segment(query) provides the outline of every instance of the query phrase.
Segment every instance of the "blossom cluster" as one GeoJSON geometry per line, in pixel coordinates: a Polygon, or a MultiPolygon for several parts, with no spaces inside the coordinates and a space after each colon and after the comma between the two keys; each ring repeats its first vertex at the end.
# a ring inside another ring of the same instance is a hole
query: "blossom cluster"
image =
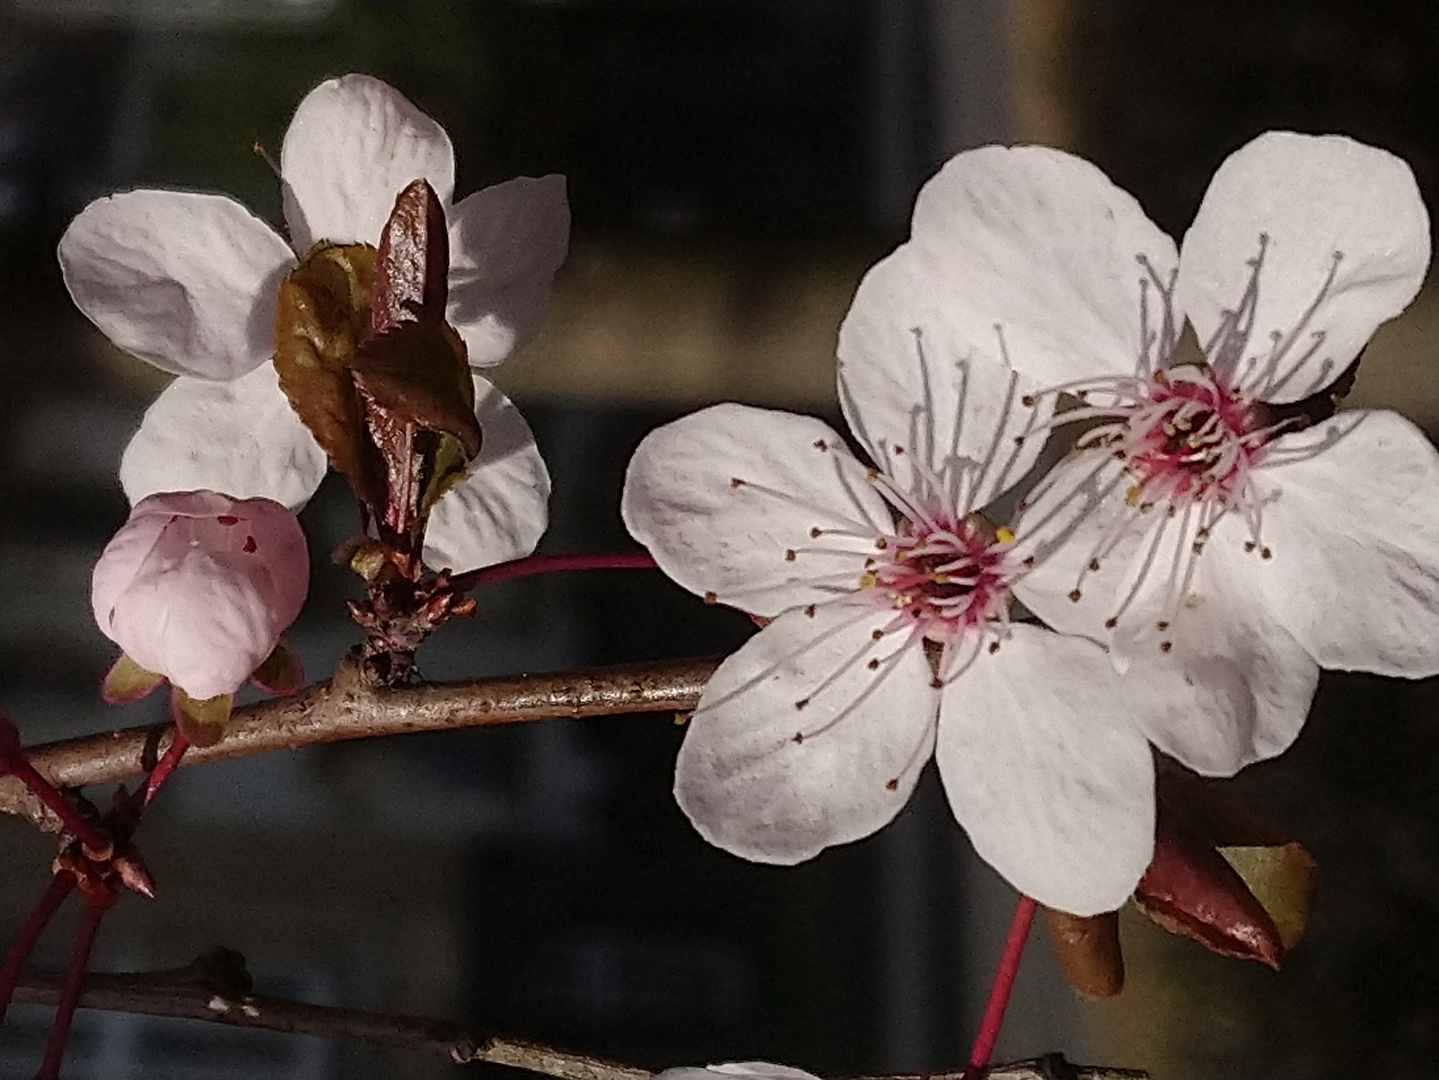
{"type": "Polygon", "coordinates": [[[327,472],[327,453],[283,391],[276,364],[278,297],[286,276],[315,251],[352,244],[374,252],[400,193],[416,179],[428,183],[443,211],[448,251],[446,323],[458,336],[471,370],[473,406],[483,445],[429,510],[422,557],[432,567],[463,571],[529,554],[546,528],[550,479],[531,432],[517,408],[478,371],[501,362],[533,332],[568,244],[569,216],[563,177],[512,179],[453,202],[454,154],[445,130],[388,85],[369,76],[351,75],[321,83],[301,101],[283,141],[279,165],[288,240],[232,199],[216,194],[140,189],[98,199],[77,215],[58,244],[64,281],[79,309],[117,345],[177,377],[150,407],[120,463],[120,482],[136,510],[95,569],[95,608],[100,627],[143,669],[168,679],[183,696],[207,700],[232,693],[267,659],[300,609],[309,573],[304,544],[247,553],[258,572],[240,572],[227,559],[229,532],[187,531],[185,559],[153,573],[179,526],[163,530],[143,565],[128,555],[153,540],[153,508],[160,505],[187,520],[212,515],[211,502],[224,496],[276,520],[303,507],[327,472]],[[284,594],[253,587],[256,573],[287,582],[284,594]]]}
{"type": "MultiPolygon", "coordinates": [[[[716,671],[693,714],[676,766],[675,798],[705,839],[745,859],[788,864],[875,832],[898,813],[933,758],[955,816],[982,856],[1028,896],[1078,916],[1114,910],[1132,891],[1155,851],[1155,748],[1202,775],[1226,775],[1284,750],[1299,734],[1322,667],[1415,677],[1439,674],[1439,453],[1396,413],[1335,408],[1369,335],[1416,296],[1429,262],[1429,220],[1406,164],[1349,138],[1271,132],[1234,152],[1218,171],[1178,246],[1094,165],[1041,146],[989,147],[958,154],[919,192],[910,239],[866,273],[837,335],[838,397],[854,442],[817,419],[736,404],[715,405],[650,433],[631,459],[622,498],[623,521],[669,576],[700,597],[756,616],[764,627],[716,671]]],[[[141,189],[98,200],[77,216],[59,245],[65,281],[79,308],[119,346],[178,377],[149,410],[119,469],[136,514],[96,568],[95,615],[133,662],[199,700],[230,694],[269,657],[304,597],[303,546],[280,517],[309,499],[344,440],[315,421],[328,415],[270,362],[321,291],[282,292],[301,273],[336,273],[362,326],[364,267],[406,254],[389,237],[417,181],[432,193],[443,256],[437,318],[472,370],[500,362],[532,332],[568,243],[564,180],[518,178],[453,202],[454,155],[444,130],[383,82],[355,74],[321,84],[300,103],[279,157],[288,240],[228,197],[141,189]]],[[[466,570],[530,553],[545,528],[549,478],[528,428],[510,402],[475,370],[471,402],[482,438],[424,508],[423,559],[432,569],[466,570]]],[[[320,315],[302,356],[326,379],[351,323],[320,315]]],[[[372,405],[375,367],[353,372],[372,405]]]]}
{"type": "Polygon", "coordinates": [[[631,461],[622,506],[630,530],[672,577],[696,594],[772,620],[719,668],[700,700],[678,760],[674,793],[696,828],[713,843],[746,859],[790,864],[873,832],[898,814],[932,756],[954,814],[982,856],[1028,896],[1078,916],[1115,910],[1134,889],[1155,848],[1154,747],[1201,775],[1226,775],[1285,750],[1300,732],[1322,667],[1418,677],[1439,673],[1439,455],[1420,431],[1393,412],[1334,409],[1364,342],[1417,294],[1429,260],[1429,222],[1409,168],[1392,155],[1346,138],[1270,132],[1233,153],[1217,172],[1180,246],[1094,165],[1051,148],[989,147],[958,154],[919,192],[910,239],[866,274],[838,334],[838,397],[859,451],[819,420],[735,405],[714,406],[650,434],[631,461]],[[1050,433],[1079,431],[1062,460],[1033,480],[1050,433]]]}

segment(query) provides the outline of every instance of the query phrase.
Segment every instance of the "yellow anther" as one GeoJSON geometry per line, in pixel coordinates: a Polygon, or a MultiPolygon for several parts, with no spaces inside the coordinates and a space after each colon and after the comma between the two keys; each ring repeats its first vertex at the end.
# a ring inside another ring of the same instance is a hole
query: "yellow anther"
{"type": "Polygon", "coordinates": [[[1003,544],[1007,544],[1013,542],[1015,538],[1015,534],[1013,530],[1006,526],[1002,526],[996,529],[996,542],[1003,544]]]}
{"type": "Polygon", "coordinates": [[[877,576],[872,572],[865,572],[860,579],[860,587],[862,588],[875,586],[877,583],[877,576]]]}
{"type": "Polygon", "coordinates": [[[1126,493],[1126,504],[1132,506],[1136,505],[1139,500],[1141,492],[1140,485],[1136,484],[1130,487],[1126,493]]]}

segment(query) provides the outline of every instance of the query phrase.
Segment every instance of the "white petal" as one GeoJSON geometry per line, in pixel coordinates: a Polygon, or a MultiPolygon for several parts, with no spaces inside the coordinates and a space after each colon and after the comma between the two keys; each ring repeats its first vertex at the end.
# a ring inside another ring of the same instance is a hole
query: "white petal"
{"type": "Polygon", "coordinates": [[[429,566],[462,572],[531,554],[547,527],[550,477],[527,422],[510,400],[487,380],[474,375],[477,416],[483,437],[480,453],[471,463],[466,477],[438,500],[432,511],[425,538],[424,560],[429,566]]]}
{"type": "Polygon", "coordinates": [[[1018,624],[996,653],[982,656],[943,692],[936,757],[951,807],[980,855],[1022,892],[1051,907],[1083,916],[1116,909],[1127,899],[1152,857],[1155,803],[1152,761],[1148,745],[1127,716],[1113,671],[1102,650],[1090,643],[1018,624]]]}
{"type": "Polygon", "coordinates": [[[154,493],[208,489],[240,498],[267,497],[295,511],[306,503],[324,477],[328,464],[326,455],[287,402],[273,365],[267,362],[249,374],[229,382],[212,382],[181,377],[166,388],[148,409],[140,428],[125,449],[120,466],[120,482],[132,504],[154,493]]]}
{"type": "Polygon", "coordinates": [[[675,794],[679,805],[703,837],[720,848],[753,861],[794,865],[829,847],[868,836],[892,819],[906,801],[932,750],[937,692],[930,686],[931,670],[920,641],[906,631],[874,639],[892,620],[894,611],[865,602],[846,601],[787,611],[728,658],[712,676],[691,719],[676,764],[675,794]]]}
{"type": "Polygon", "coordinates": [[[1124,463],[1102,450],[1074,453],[1054,466],[1027,496],[1015,518],[1016,555],[1034,558],[1030,571],[1013,586],[1022,602],[1055,629],[1107,641],[1110,635],[1103,624],[1113,614],[1122,590],[1133,580],[1123,572],[1137,558],[1152,520],[1139,521],[1124,497],[1131,482],[1124,463]],[[1100,567],[1098,573],[1085,569],[1097,557],[1100,567]],[[1077,590],[1081,599],[1070,599],[1077,590]]]}
{"type": "Polygon", "coordinates": [[[295,260],[282,238],[240,204],[223,196],[177,191],[137,190],[95,200],[74,219],[60,240],[58,254],[65,283],[79,309],[117,345],[168,372],[212,379],[232,379],[260,365],[273,354],[276,294],[280,281],[295,260]]]}
{"type": "Polygon", "coordinates": [[[1265,509],[1265,539],[1274,555],[1256,570],[1265,596],[1276,616],[1323,667],[1411,677],[1439,675],[1439,454],[1415,425],[1392,412],[1343,412],[1323,425],[1276,439],[1262,469],[1263,480],[1276,484],[1278,495],[1265,509]]]}
{"type": "Polygon", "coordinates": [[[1127,650],[1129,663],[1122,687],[1145,735],[1160,749],[1203,776],[1227,776],[1252,763],[1279,755],[1293,743],[1308,716],[1320,671],[1307,650],[1276,619],[1253,574],[1261,559],[1242,549],[1247,532],[1236,518],[1220,522],[1198,562],[1187,601],[1163,631],[1135,616],[1138,633],[1120,638],[1115,647],[1127,650]]]}
{"type": "Polygon", "coordinates": [[[367,75],[352,74],[323,82],[303,98],[285,135],[281,156],[286,218],[295,250],[303,254],[317,241],[376,244],[398,194],[415,179],[426,178],[444,206],[450,202],[454,184],[454,157],[450,140],[443,128],[388,84],[367,75]]]}
{"type": "Polygon", "coordinates": [[[1054,469],[1016,524],[1019,541],[1039,554],[1031,572],[1014,585],[1015,595],[1051,627],[1108,643],[1117,666],[1128,672],[1122,685],[1147,736],[1162,750],[1204,775],[1230,775],[1249,763],[1279,754],[1292,743],[1307,716],[1319,672],[1308,653],[1275,619],[1252,575],[1260,554],[1245,551],[1250,529],[1238,514],[1228,514],[1213,527],[1200,555],[1195,555],[1197,515],[1139,514],[1124,501],[1128,479],[1122,464],[1101,451],[1075,456],[1054,469]],[[1114,534],[1126,520],[1132,523],[1117,541],[1114,534]],[[1098,570],[1087,568],[1097,555],[1098,570]],[[1035,540],[1046,535],[1053,546],[1035,540]]]}
{"type": "Polygon", "coordinates": [[[1419,290],[1430,255],[1428,217],[1409,166],[1392,154],[1342,136],[1267,132],[1231,155],[1216,172],[1183,243],[1178,296],[1204,345],[1219,336],[1226,340],[1211,357],[1217,367],[1236,373],[1240,388],[1266,401],[1293,402],[1324,388],[1338,377],[1380,324],[1403,310],[1419,290]]]}
{"type": "Polygon", "coordinates": [[[915,209],[909,257],[917,264],[913,273],[958,339],[967,341],[978,359],[1007,359],[1015,369],[1045,384],[1134,372],[1136,366],[1163,360],[1174,327],[1183,325],[1177,310],[1166,320],[1165,294],[1178,261],[1173,241],[1148,219],[1138,202],[1090,163],[1054,149],[1026,146],[982,148],[957,155],[921,190],[915,209]]]}
{"type": "Polygon", "coordinates": [[[548,298],[553,275],[565,259],[568,249],[570,218],[565,179],[555,174],[539,178],[519,178],[473,193],[456,204],[449,213],[450,259],[448,318],[465,340],[470,365],[483,368],[501,362],[528,339],[539,321],[548,298]]]}
{"type": "Polygon", "coordinates": [[[866,558],[876,553],[875,538],[891,529],[888,510],[869,482],[865,470],[830,427],[812,418],[732,404],[710,407],[655,430],[641,442],[627,469],[621,513],[632,536],[648,548],[664,572],[687,589],[754,614],[772,615],[793,606],[824,601],[857,590],[866,558]]]}
{"type": "MultiPolygon", "coordinates": [[[[1033,466],[1045,442],[1045,434],[1034,430],[1052,412],[1053,395],[1046,395],[1039,410],[1021,404],[1038,384],[1015,373],[970,336],[972,326],[955,314],[954,298],[936,284],[935,274],[924,271],[917,246],[909,243],[868,271],[840,328],[837,351],[839,395],[848,422],[873,459],[906,490],[930,497],[961,515],[981,507],[1014,484],[1033,466]]],[[[994,341],[991,326],[985,343],[994,341]]]]}

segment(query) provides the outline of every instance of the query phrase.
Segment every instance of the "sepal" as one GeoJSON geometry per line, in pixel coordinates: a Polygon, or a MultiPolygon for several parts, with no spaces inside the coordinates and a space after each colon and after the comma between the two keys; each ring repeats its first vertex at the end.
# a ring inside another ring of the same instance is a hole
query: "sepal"
{"type": "Polygon", "coordinates": [[[251,681],[258,687],[271,693],[283,696],[292,695],[304,686],[304,673],[301,660],[282,639],[276,645],[273,651],[251,675],[251,681]]]}
{"type": "Polygon", "coordinates": [[[106,674],[101,684],[101,694],[104,701],[111,705],[126,703],[144,698],[149,694],[164,680],[164,676],[146,669],[122,653],[106,674]]]}
{"type": "Polygon", "coordinates": [[[178,687],[172,686],[171,701],[172,718],[180,731],[191,744],[198,747],[212,746],[222,738],[231,714],[234,695],[226,694],[202,700],[192,698],[178,687]]]}

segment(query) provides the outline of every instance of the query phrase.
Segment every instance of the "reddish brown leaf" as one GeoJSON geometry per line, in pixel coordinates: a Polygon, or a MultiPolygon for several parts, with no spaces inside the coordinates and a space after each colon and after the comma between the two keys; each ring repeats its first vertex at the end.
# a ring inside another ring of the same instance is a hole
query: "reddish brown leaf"
{"type": "Polygon", "coordinates": [[[350,370],[361,338],[368,330],[368,294],[374,271],[375,250],[365,245],[325,246],[312,252],[280,285],[277,304],[275,364],[282,389],[299,416],[362,501],[374,508],[385,505],[384,467],[365,429],[363,405],[350,370]]]}
{"type": "Polygon", "coordinates": [[[444,210],[430,185],[423,178],[411,182],[398,196],[382,233],[374,279],[370,288],[369,334],[381,336],[409,322],[437,326],[444,321],[449,265],[448,235],[444,210]]]}
{"type": "Polygon", "coordinates": [[[421,526],[430,504],[456,479],[479,450],[482,435],[474,412],[474,392],[463,339],[444,321],[448,267],[448,241],[443,207],[425,180],[416,180],[399,195],[384,228],[369,297],[369,332],[352,360],[352,375],[364,399],[368,432],[386,463],[388,498],[379,516],[391,530],[407,535],[421,526]],[[450,437],[459,447],[429,433],[450,437]]]}
{"type": "Polygon", "coordinates": [[[1284,953],[1282,938],[1272,919],[1229,863],[1212,846],[1174,818],[1161,804],[1154,857],[1134,893],[1135,904],[1159,925],[1172,932],[1190,937],[1220,955],[1256,960],[1277,969],[1284,953]]]}
{"type": "Polygon", "coordinates": [[[1088,998],[1099,999],[1113,997],[1121,991],[1124,983],[1124,968],[1118,932],[1118,913],[1112,912],[1086,918],[1047,908],[1042,908],[1051,940],[1063,974],[1076,991],[1088,998]]]}
{"type": "Polygon", "coordinates": [[[401,192],[384,227],[378,251],[363,245],[316,248],[280,285],[275,366],[290,403],[362,500],[387,528],[412,540],[420,535],[430,504],[460,477],[480,447],[482,434],[474,413],[474,391],[464,342],[444,320],[447,289],[448,241],[443,207],[427,183],[418,179],[401,192]]]}
{"type": "Polygon", "coordinates": [[[354,380],[364,395],[398,419],[410,422],[421,428],[448,433],[458,439],[470,458],[478,453],[482,436],[474,411],[474,391],[463,342],[452,328],[442,323],[436,326],[412,323],[366,340],[357,351],[352,364],[354,380]]]}
{"type": "Polygon", "coordinates": [[[1283,830],[1227,795],[1221,782],[1203,779],[1166,765],[1158,773],[1158,795],[1167,813],[1177,817],[1196,835],[1209,843],[1235,870],[1278,928],[1286,951],[1294,947],[1303,935],[1311,916],[1318,880],[1318,866],[1307,850],[1283,830]]]}

